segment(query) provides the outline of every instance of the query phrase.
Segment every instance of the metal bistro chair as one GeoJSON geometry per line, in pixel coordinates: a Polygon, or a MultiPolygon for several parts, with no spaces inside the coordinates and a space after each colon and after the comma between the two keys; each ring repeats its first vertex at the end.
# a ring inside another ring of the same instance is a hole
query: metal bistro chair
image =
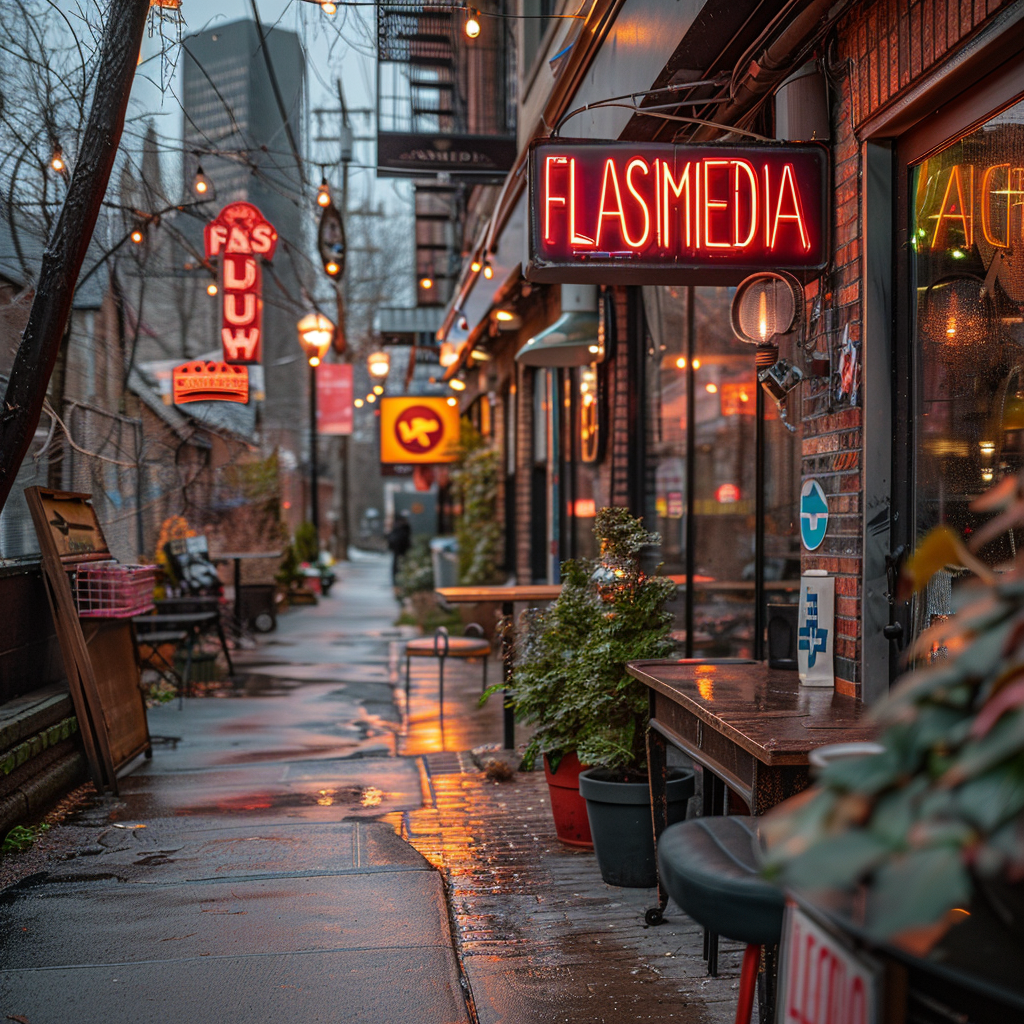
{"type": "Polygon", "coordinates": [[[426,657],[437,658],[439,662],[439,709],[441,725],[443,730],[444,670],[446,658],[470,659],[480,657],[483,663],[482,688],[486,691],[487,681],[487,663],[491,648],[490,642],[483,637],[483,628],[474,622],[465,627],[477,631],[478,636],[461,636],[451,637],[446,627],[438,627],[432,638],[424,637],[408,641],[405,648],[406,660],[406,713],[411,716],[411,658],[416,657],[426,657]]]}

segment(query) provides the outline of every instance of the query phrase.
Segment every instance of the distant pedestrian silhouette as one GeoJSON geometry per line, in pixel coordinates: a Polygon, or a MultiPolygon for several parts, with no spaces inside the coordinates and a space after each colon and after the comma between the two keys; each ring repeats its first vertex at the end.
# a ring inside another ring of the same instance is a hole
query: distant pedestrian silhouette
{"type": "Polygon", "coordinates": [[[392,583],[397,586],[397,576],[401,561],[411,546],[411,527],[407,517],[404,513],[399,513],[396,517],[393,525],[387,536],[388,546],[393,555],[392,574],[392,583]]]}

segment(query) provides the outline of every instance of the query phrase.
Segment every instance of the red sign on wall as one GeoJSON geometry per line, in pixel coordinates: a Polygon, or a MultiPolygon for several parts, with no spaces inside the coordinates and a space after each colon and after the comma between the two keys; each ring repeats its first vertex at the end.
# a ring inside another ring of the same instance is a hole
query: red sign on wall
{"type": "Polygon", "coordinates": [[[613,143],[552,139],[532,144],[529,163],[530,185],[529,281],[586,283],[729,283],[757,270],[819,271],[827,264],[827,149],[817,144],[767,144],[740,146],[613,143]]]}
{"type": "Polygon", "coordinates": [[[353,369],[351,364],[325,363],[316,368],[317,406],[317,433],[329,435],[350,435],[353,431],[353,369]]]}
{"type": "Polygon", "coordinates": [[[277,243],[277,232],[254,205],[244,202],[237,202],[225,206],[214,220],[206,225],[204,232],[206,258],[220,257],[220,290],[222,315],[221,338],[225,361],[234,364],[260,363],[261,359],[262,333],[262,279],[260,259],[272,259],[277,243]]]}

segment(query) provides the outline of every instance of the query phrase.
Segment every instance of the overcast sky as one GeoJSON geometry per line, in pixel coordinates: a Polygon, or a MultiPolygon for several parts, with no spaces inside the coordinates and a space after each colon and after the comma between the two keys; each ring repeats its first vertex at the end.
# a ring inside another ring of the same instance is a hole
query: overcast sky
{"type": "MultiPolygon", "coordinates": [[[[338,108],[336,81],[340,76],[349,109],[375,106],[374,50],[375,15],[373,6],[339,7],[335,16],[324,15],[318,5],[300,0],[256,0],[263,25],[284,28],[298,34],[306,50],[310,108],[338,108]]],[[[181,139],[180,80],[180,47],[171,47],[179,68],[172,68],[169,61],[155,56],[165,47],[157,30],[143,40],[144,63],[140,66],[132,99],[135,112],[156,115],[157,130],[169,143],[179,144],[181,139]]],[[[376,179],[372,166],[374,155],[373,143],[357,143],[350,171],[350,205],[381,202],[390,209],[409,209],[410,193],[407,185],[395,186],[394,179],[376,179]]],[[[185,22],[181,35],[188,35],[252,16],[251,0],[183,0],[181,10],[185,22]]],[[[338,119],[327,115],[320,120],[311,116],[307,152],[314,163],[337,164],[339,152],[338,142],[316,142],[318,130],[329,136],[337,135],[338,119]]],[[[357,135],[373,135],[375,124],[364,117],[353,116],[350,121],[357,135]]],[[[176,153],[167,160],[166,174],[177,176],[179,164],[176,153]]],[[[164,28],[164,40],[177,39],[177,29],[169,21],[164,28]]]]}

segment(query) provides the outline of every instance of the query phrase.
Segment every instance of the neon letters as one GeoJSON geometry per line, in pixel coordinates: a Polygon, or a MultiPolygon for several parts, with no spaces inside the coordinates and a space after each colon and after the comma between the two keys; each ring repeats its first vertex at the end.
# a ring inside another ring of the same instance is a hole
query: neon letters
{"type": "Polygon", "coordinates": [[[919,243],[933,250],[964,246],[969,249],[978,241],[998,249],[1010,249],[1015,241],[1024,241],[1024,168],[1007,162],[994,163],[983,167],[965,163],[958,163],[935,169],[930,161],[922,167],[918,196],[919,207],[925,210],[917,216],[921,225],[919,243]],[[934,200],[942,195],[936,206],[934,200]]]}
{"type": "Polygon", "coordinates": [[[262,327],[262,280],[260,259],[272,260],[277,242],[277,232],[255,205],[243,202],[228,204],[204,230],[206,258],[220,257],[220,270],[222,314],[221,337],[225,361],[230,364],[260,363],[261,357],[262,327]]]}
{"type": "Polygon", "coordinates": [[[584,142],[555,140],[535,143],[531,155],[531,224],[529,277],[535,280],[567,279],[556,270],[573,267],[572,280],[611,280],[606,268],[680,270],[818,269],[825,264],[827,238],[825,205],[827,152],[819,146],[777,144],[739,147],[584,142]]]}

